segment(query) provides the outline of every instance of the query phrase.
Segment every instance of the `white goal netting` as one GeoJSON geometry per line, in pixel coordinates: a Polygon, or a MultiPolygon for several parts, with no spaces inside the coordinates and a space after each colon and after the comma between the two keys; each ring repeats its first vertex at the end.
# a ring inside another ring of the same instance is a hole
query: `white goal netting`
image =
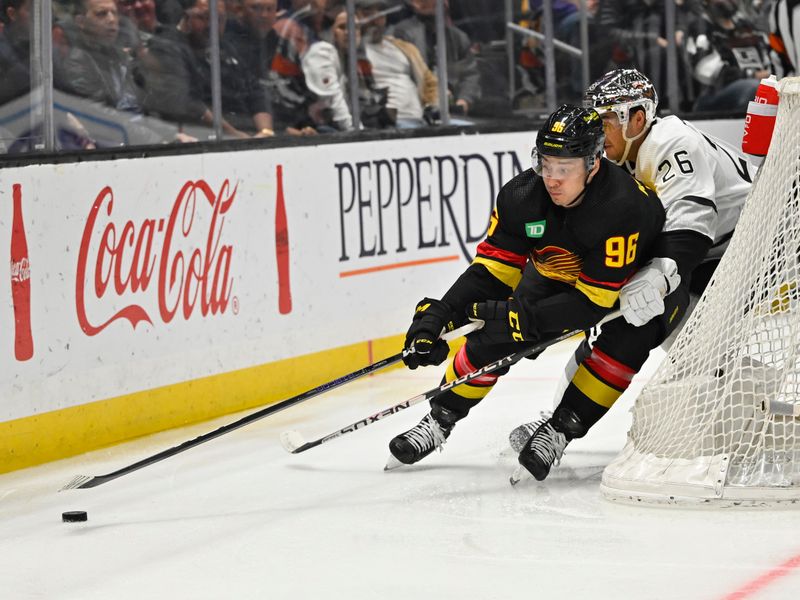
{"type": "Polygon", "coordinates": [[[800,77],[781,81],[778,115],[770,151],[758,175],[728,249],[706,291],[657,372],[642,391],[633,408],[633,422],[624,451],[604,471],[601,490],[609,499],[669,503],[755,504],[800,501],[800,124],[800,77]]]}

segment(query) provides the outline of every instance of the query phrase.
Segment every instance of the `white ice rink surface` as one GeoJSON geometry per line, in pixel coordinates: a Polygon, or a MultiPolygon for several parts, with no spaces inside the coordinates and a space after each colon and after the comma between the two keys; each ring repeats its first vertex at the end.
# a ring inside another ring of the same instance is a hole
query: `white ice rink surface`
{"type": "Polygon", "coordinates": [[[105,474],[237,419],[236,415],[40,467],[0,476],[0,599],[96,599],[484,599],[800,599],[800,509],[682,509],[616,505],[601,498],[598,488],[602,469],[624,443],[633,397],[654,366],[652,359],[632,388],[588,437],[570,444],[563,462],[543,484],[526,479],[513,489],[507,479],[517,464],[507,445],[507,431],[551,406],[551,393],[573,341],[547,351],[538,361],[518,364],[466,421],[459,422],[444,450],[413,467],[383,472],[389,438],[415,424],[428,409],[424,403],[299,455],[288,455],[279,444],[279,433],[294,428],[311,440],[437,385],[443,368],[391,372],[357,381],[154,465],[92,489],[56,492],[76,474],[105,474]],[[86,524],[61,523],[62,511],[87,510],[90,518],[86,524]]]}

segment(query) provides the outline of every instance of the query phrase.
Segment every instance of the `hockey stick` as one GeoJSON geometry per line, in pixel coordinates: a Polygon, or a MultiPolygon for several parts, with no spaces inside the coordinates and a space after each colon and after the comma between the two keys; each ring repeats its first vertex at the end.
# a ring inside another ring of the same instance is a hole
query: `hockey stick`
{"type": "MultiPolygon", "coordinates": [[[[414,352],[412,348],[401,352],[288,399],[276,403],[217,429],[146,458],[108,474],[96,476],[77,475],[59,490],[82,489],[95,487],[185,451],[275,413],[364,376],[399,362],[405,356],[414,352]]],[[[445,341],[451,341],[480,328],[481,324],[473,322],[440,336],[445,341]]]]}
{"type": "MultiPolygon", "coordinates": [[[[294,430],[283,432],[281,436],[281,443],[286,450],[295,455],[367,426],[377,421],[423,401],[430,400],[459,385],[468,382],[506,366],[509,366],[530,355],[540,352],[553,345],[583,332],[583,328],[561,334],[556,337],[543,341],[523,350],[511,354],[454,380],[443,384],[398,404],[389,407],[323,437],[306,442],[300,433],[294,430]]],[[[621,315],[621,311],[613,311],[595,325],[600,325],[621,315]]]]}

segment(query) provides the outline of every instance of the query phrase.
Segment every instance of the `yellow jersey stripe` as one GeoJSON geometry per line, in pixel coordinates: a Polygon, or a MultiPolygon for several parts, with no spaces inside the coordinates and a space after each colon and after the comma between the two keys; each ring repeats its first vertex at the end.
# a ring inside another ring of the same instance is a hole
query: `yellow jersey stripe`
{"type": "Polygon", "coordinates": [[[522,277],[522,273],[519,268],[503,264],[493,260],[481,257],[474,257],[473,264],[483,264],[491,274],[499,280],[513,289],[518,285],[522,277]]]}
{"type": "Polygon", "coordinates": [[[620,396],[622,392],[608,385],[597,378],[587,369],[581,364],[573,377],[572,382],[582,393],[595,403],[607,408],[610,408],[620,396]]]}
{"type": "MultiPolygon", "coordinates": [[[[450,391],[464,398],[476,400],[479,400],[485,397],[491,390],[494,386],[484,386],[476,387],[467,383],[453,387],[450,391]]],[[[447,368],[445,375],[446,382],[450,382],[458,378],[458,376],[455,372],[452,360],[447,368]]]]}
{"type": "Polygon", "coordinates": [[[589,285],[578,279],[574,287],[588,297],[594,304],[607,308],[612,308],[619,297],[619,292],[605,289],[589,285]]]}

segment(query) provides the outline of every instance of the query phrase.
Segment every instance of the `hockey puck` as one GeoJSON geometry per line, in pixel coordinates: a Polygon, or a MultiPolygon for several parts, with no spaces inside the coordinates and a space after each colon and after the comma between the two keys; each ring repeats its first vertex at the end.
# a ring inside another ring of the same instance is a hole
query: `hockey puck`
{"type": "Polygon", "coordinates": [[[86,511],[68,511],[62,513],[62,522],[84,522],[88,520],[88,516],[86,511]]]}

